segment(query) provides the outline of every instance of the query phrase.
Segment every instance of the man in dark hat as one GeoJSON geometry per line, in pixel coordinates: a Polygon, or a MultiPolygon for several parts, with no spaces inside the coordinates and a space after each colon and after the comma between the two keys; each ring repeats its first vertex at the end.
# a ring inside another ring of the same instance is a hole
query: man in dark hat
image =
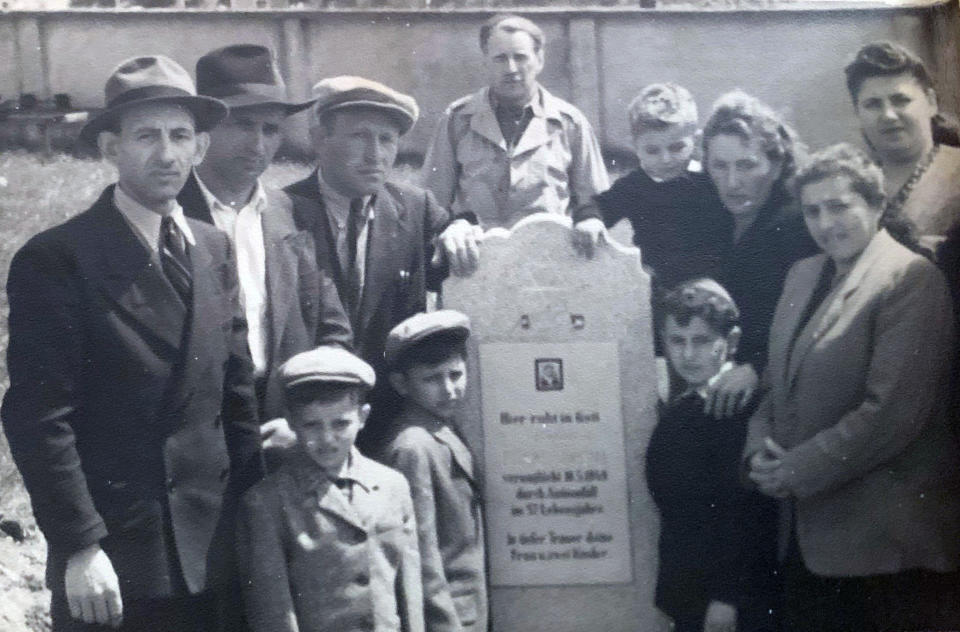
{"type": "Polygon", "coordinates": [[[263,185],[259,178],[273,160],[282,140],[282,128],[288,116],[308,108],[313,101],[291,103],[271,50],[261,45],[239,44],[217,49],[201,57],[196,66],[198,93],[222,100],[230,108],[227,118],[209,132],[211,143],[204,159],[177,197],[187,216],[213,224],[228,234],[235,249],[242,300],[248,326],[248,340],[255,369],[263,423],[264,447],[293,445],[295,437],[283,419],[282,389],[276,379],[275,369],[291,356],[324,343],[350,347],[351,329],[332,279],[316,262],[312,233],[295,228],[295,209],[306,201],[263,185]]]}
{"type": "MultiPolygon", "coordinates": [[[[297,220],[314,233],[319,265],[332,271],[343,303],[350,316],[357,354],[382,373],[384,344],[389,331],[402,320],[425,309],[428,263],[439,235],[448,224],[448,214],[426,190],[390,179],[401,136],[412,127],[420,114],[415,99],[374,81],[358,77],[340,76],[322,80],[312,88],[316,102],[311,119],[311,136],[318,159],[318,169],[304,179],[289,186],[287,192],[309,199],[314,205],[297,220]]],[[[384,419],[398,402],[383,379],[371,394],[372,415],[358,443],[363,451],[376,450],[384,419]]]]}
{"type": "Polygon", "coordinates": [[[219,591],[230,580],[232,535],[237,496],[260,476],[259,431],[250,360],[233,256],[228,238],[210,225],[185,218],[176,198],[191,169],[202,161],[208,142],[207,131],[224,117],[227,108],[217,99],[197,96],[187,71],[165,56],[144,56],[124,61],[105,83],[106,109],[83,128],[80,138],[96,142],[103,156],[116,167],[119,177],[88,210],[30,240],[12,259],[7,286],[10,308],[8,362],[10,385],[1,407],[4,429],[48,545],[47,581],[52,591],[52,619],[55,632],[107,630],[200,632],[220,628],[219,591]]]}

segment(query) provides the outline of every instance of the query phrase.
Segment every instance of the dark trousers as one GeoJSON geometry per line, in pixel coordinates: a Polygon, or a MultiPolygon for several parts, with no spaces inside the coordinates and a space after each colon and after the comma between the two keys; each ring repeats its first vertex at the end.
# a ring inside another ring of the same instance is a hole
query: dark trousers
{"type": "MultiPolygon", "coordinates": [[[[221,625],[223,619],[221,602],[211,593],[202,593],[198,595],[160,599],[128,600],[123,603],[123,622],[118,632],[232,632],[221,625]]],[[[54,593],[51,608],[52,628],[53,632],[117,632],[115,628],[105,625],[87,624],[71,617],[67,600],[65,595],[54,593]]]]}
{"type": "Polygon", "coordinates": [[[897,573],[854,577],[830,577],[817,575],[806,569],[796,541],[792,538],[784,570],[786,588],[784,632],[918,632],[932,630],[960,630],[960,573],[940,573],[923,569],[912,569],[897,573]]]}

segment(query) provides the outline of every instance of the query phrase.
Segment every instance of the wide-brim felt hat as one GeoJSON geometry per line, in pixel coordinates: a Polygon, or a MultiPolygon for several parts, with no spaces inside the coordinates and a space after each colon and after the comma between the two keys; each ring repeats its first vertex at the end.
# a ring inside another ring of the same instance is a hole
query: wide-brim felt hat
{"type": "Polygon", "coordinates": [[[167,103],[181,106],[193,114],[196,131],[206,131],[217,125],[227,115],[227,105],[215,98],[197,95],[193,82],[187,71],[171,59],[162,55],[149,55],[128,59],[115,68],[105,84],[105,110],[90,120],[80,131],[80,141],[95,145],[99,133],[114,126],[120,116],[132,108],[151,103],[167,103]]]}
{"type": "Polygon", "coordinates": [[[237,44],[220,48],[210,52],[199,59],[196,66],[197,94],[219,99],[232,109],[265,105],[275,105],[284,107],[287,116],[308,108],[315,101],[290,102],[286,86],[278,67],[273,51],[265,46],[254,44],[237,44]]]}
{"type": "Polygon", "coordinates": [[[393,89],[379,82],[356,76],[337,76],[322,80],[313,87],[312,94],[316,103],[316,110],[319,115],[342,109],[353,108],[368,108],[384,112],[394,117],[399,126],[400,134],[404,134],[412,127],[419,117],[419,108],[414,98],[393,89]]]}

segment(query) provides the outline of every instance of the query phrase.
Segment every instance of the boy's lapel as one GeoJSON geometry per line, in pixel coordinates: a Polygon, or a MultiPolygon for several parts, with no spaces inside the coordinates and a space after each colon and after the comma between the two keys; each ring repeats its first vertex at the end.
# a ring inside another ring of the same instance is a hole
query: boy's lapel
{"type": "Polygon", "coordinates": [[[433,433],[435,438],[440,442],[447,446],[451,451],[454,461],[467,476],[472,484],[474,481],[474,472],[472,455],[469,450],[460,438],[447,426],[443,426],[433,433]]]}
{"type": "Polygon", "coordinates": [[[347,497],[345,493],[329,480],[323,483],[327,488],[320,487],[319,496],[319,507],[326,512],[334,514],[359,529],[366,531],[366,527],[347,497]]]}

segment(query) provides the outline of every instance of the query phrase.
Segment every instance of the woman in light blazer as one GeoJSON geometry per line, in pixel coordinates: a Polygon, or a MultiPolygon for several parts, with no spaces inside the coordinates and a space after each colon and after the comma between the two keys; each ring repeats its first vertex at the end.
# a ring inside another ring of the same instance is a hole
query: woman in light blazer
{"type": "Polygon", "coordinates": [[[838,145],[813,156],[793,181],[805,224],[823,253],[798,262],[788,274],[771,329],[765,397],[750,422],[745,452],[750,478],[764,494],[781,499],[780,547],[786,583],[785,627],[791,631],[943,629],[960,628],[957,568],[960,557],[960,465],[956,440],[944,416],[953,333],[950,297],[944,278],[933,264],[892,238],[880,223],[885,198],[882,171],[853,147],[838,145]]]}

